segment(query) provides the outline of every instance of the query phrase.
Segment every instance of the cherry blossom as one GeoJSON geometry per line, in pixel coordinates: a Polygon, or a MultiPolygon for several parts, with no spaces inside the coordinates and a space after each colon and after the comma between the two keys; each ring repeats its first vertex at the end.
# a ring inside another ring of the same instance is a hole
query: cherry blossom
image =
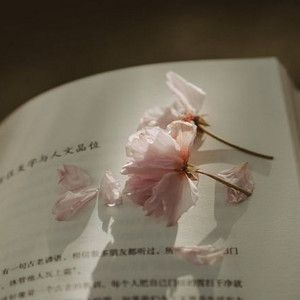
{"type": "Polygon", "coordinates": [[[125,192],[128,198],[137,204],[142,205],[147,215],[164,216],[169,226],[176,224],[181,215],[193,206],[198,197],[197,181],[193,181],[190,177],[187,168],[187,164],[190,154],[190,149],[196,134],[196,126],[190,123],[180,121],[176,121],[167,126],[167,131],[157,127],[143,129],[130,136],[126,149],[129,162],[123,167],[122,174],[130,175],[125,185],[125,192]]]}
{"type": "Polygon", "coordinates": [[[175,121],[167,126],[167,130],[157,127],[147,127],[131,135],[126,146],[126,152],[129,162],[122,168],[122,174],[130,176],[126,182],[124,192],[129,199],[143,207],[147,215],[162,216],[166,219],[169,226],[176,224],[181,215],[194,205],[198,197],[198,192],[197,185],[199,174],[207,176],[224,184],[231,188],[236,190],[247,197],[251,195],[252,191],[246,190],[234,182],[221,176],[214,175],[204,171],[198,167],[190,165],[189,161],[191,150],[196,133],[196,126],[192,123],[181,121],[175,121]]]}
{"type": "Polygon", "coordinates": [[[192,121],[197,118],[198,122],[203,122],[205,126],[207,123],[198,115],[200,110],[202,106],[206,95],[204,91],[200,88],[187,81],[183,78],[174,72],[171,71],[166,74],[167,80],[167,85],[172,94],[174,101],[170,106],[164,107],[155,107],[146,111],[144,115],[141,119],[138,129],[146,127],[152,127],[157,126],[162,128],[166,128],[172,121],[179,120],[192,121]]]}
{"type": "Polygon", "coordinates": [[[170,106],[164,107],[155,107],[150,109],[145,112],[143,117],[140,119],[140,123],[137,129],[141,129],[145,127],[152,127],[157,126],[164,129],[172,122],[176,120],[181,120],[193,123],[197,126],[199,135],[204,133],[222,143],[223,143],[240,151],[259,157],[266,159],[273,159],[273,156],[260,153],[240,146],[231,142],[230,142],[207,129],[208,124],[199,113],[199,112],[202,107],[206,94],[202,89],[189,82],[174,72],[171,71],[166,74],[167,80],[167,85],[172,94],[174,101],[170,106]]]}

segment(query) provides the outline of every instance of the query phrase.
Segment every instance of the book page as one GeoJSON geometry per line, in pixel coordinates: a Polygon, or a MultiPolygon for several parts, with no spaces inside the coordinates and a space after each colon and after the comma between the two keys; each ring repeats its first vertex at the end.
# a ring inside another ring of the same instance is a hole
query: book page
{"type": "MultiPolygon", "coordinates": [[[[294,90],[295,92],[294,96],[295,102],[295,106],[296,118],[298,126],[299,129],[300,127],[300,91],[296,89],[294,90]]],[[[299,139],[300,137],[300,132],[299,134],[299,139]]]]}
{"type": "Polygon", "coordinates": [[[202,61],[160,64],[126,69],[93,76],[64,85],[38,96],[9,117],[0,127],[0,296],[0,300],[14,299],[131,300],[169,299],[182,300],[298,299],[300,293],[299,222],[299,163],[296,155],[300,151],[291,122],[291,117],[278,63],[275,59],[250,59],[246,60],[202,61]],[[105,170],[110,168],[118,177],[122,166],[126,163],[125,146],[128,136],[136,130],[140,118],[145,110],[157,105],[168,105],[173,101],[165,84],[165,72],[173,70],[206,91],[207,95],[201,114],[205,114],[213,132],[235,143],[258,152],[274,155],[274,161],[269,161],[236,151],[208,137],[192,158],[194,164],[199,165],[205,170],[215,173],[246,161],[250,164],[255,183],[255,192],[249,199],[237,206],[225,204],[225,189],[208,178],[200,177],[199,186],[200,196],[196,205],[183,215],[176,226],[167,227],[162,220],[145,216],[142,208],[127,202],[117,207],[106,207],[101,198],[92,202],[74,218],[65,222],[57,222],[51,212],[59,194],[57,170],[64,164],[77,165],[90,173],[96,187],[105,170]],[[210,266],[196,266],[178,258],[171,252],[174,246],[206,245],[226,248],[223,262],[210,266]]]}

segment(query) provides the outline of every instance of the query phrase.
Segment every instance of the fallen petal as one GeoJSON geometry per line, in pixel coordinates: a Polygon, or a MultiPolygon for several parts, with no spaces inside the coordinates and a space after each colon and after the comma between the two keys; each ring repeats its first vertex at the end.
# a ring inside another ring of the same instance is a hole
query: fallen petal
{"type": "MultiPolygon", "coordinates": [[[[251,193],[253,192],[254,188],[254,184],[252,176],[249,167],[248,163],[244,163],[242,164],[234,167],[228,170],[225,170],[219,173],[218,176],[227,181],[238,186],[238,187],[242,188],[251,193]]],[[[247,198],[247,197],[248,196],[241,192],[227,186],[227,190],[226,201],[229,203],[233,204],[237,204],[243,201],[247,198]]]]}
{"type": "Polygon", "coordinates": [[[56,220],[60,221],[64,221],[69,219],[79,211],[91,201],[96,198],[98,193],[98,189],[96,188],[86,188],[76,192],[68,191],[63,194],[55,204],[53,208],[52,212],[55,216],[56,220]]]}
{"type": "Polygon", "coordinates": [[[58,169],[59,180],[59,184],[65,188],[65,190],[70,191],[75,191],[84,188],[88,187],[92,182],[91,177],[82,169],[74,165],[63,165],[63,169],[58,169]]]}
{"type": "Polygon", "coordinates": [[[118,205],[122,203],[121,190],[121,186],[118,180],[115,179],[112,174],[110,170],[107,170],[104,174],[104,175],[101,181],[100,188],[104,203],[108,206],[112,207],[118,205]]]}
{"type": "Polygon", "coordinates": [[[214,247],[211,245],[200,245],[202,246],[180,247],[173,247],[174,253],[177,256],[183,259],[196,265],[212,265],[219,261],[223,259],[224,253],[224,249],[218,249],[214,247]]]}

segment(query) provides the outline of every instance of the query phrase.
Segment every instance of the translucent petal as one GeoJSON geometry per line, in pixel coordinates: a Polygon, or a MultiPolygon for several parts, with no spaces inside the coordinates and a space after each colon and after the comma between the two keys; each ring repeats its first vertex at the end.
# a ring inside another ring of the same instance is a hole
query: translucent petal
{"type": "Polygon", "coordinates": [[[192,84],[177,74],[173,72],[168,72],[166,76],[167,76],[167,85],[173,95],[174,101],[170,106],[164,107],[155,107],[150,109],[146,111],[141,119],[138,128],[139,130],[146,127],[153,127],[157,126],[164,129],[172,122],[183,118],[187,115],[197,116],[199,111],[203,104],[205,97],[205,92],[198,87],[192,84]]]}
{"type": "Polygon", "coordinates": [[[148,215],[152,215],[159,216],[163,215],[166,219],[168,227],[169,226],[177,225],[176,224],[178,220],[182,215],[186,211],[195,204],[195,197],[194,193],[195,189],[190,187],[191,182],[184,173],[173,172],[165,175],[163,177],[153,188],[151,197],[148,198],[144,204],[144,208],[148,215]]]}
{"type": "Polygon", "coordinates": [[[82,169],[74,165],[63,165],[63,169],[58,169],[59,180],[59,184],[64,187],[65,190],[70,191],[75,191],[84,188],[88,187],[92,182],[91,177],[82,169]]]}
{"type": "MultiPolygon", "coordinates": [[[[251,193],[253,192],[254,188],[254,184],[252,176],[249,167],[248,163],[244,163],[240,165],[239,165],[227,170],[225,170],[219,173],[218,176],[227,181],[238,186],[239,187],[244,189],[251,193]]],[[[234,204],[240,203],[240,202],[245,200],[248,197],[245,194],[232,188],[228,187],[227,188],[227,193],[226,198],[227,202],[234,204]]]]}
{"type": "Polygon", "coordinates": [[[100,186],[101,192],[102,197],[104,202],[107,206],[114,206],[118,205],[122,203],[121,190],[121,186],[118,180],[114,178],[110,170],[107,170],[104,174],[103,178],[102,178],[100,186]]]}
{"type": "Polygon", "coordinates": [[[202,246],[180,247],[175,247],[173,248],[174,252],[175,255],[183,259],[196,265],[212,265],[219,261],[223,259],[224,255],[224,249],[217,249],[211,245],[200,245],[202,246]]]}
{"type": "Polygon", "coordinates": [[[175,121],[168,125],[167,129],[168,129],[169,133],[176,141],[179,146],[181,153],[183,157],[189,158],[191,149],[193,145],[197,132],[197,128],[194,124],[182,121],[175,121]]]}
{"type": "Polygon", "coordinates": [[[98,193],[98,189],[96,188],[85,188],[77,192],[69,191],[65,192],[59,199],[54,206],[52,212],[55,216],[56,220],[60,221],[64,221],[69,219],[85,206],[91,201],[96,198],[98,193]]]}
{"type": "Polygon", "coordinates": [[[167,73],[167,84],[170,90],[173,94],[176,100],[180,100],[182,104],[186,106],[187,113],[194,113],[194,114],[198,113],[202,106],[206,95],[204,91],[200,88],[194,85],[183,78],[174,72],[171,71],[167,73]]]}

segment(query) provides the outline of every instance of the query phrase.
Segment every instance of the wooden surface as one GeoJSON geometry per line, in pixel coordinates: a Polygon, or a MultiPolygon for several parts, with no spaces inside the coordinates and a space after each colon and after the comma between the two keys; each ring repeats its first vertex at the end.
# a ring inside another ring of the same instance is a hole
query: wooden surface
{"type": "Polygon", "coordinates": [[[75,0],[65,1],[11,1],[7,4],[1,4],[0,15],[0,120],[15,108],[30,98],[44,91],[61,84],[81,77],[109,70],[135,65],[178,60],[273,56],[279,57],[299,87],[300,85],[300,1],[175,1],[148,1],[115,1],[93,0],[79,1],[75,0]]]}

